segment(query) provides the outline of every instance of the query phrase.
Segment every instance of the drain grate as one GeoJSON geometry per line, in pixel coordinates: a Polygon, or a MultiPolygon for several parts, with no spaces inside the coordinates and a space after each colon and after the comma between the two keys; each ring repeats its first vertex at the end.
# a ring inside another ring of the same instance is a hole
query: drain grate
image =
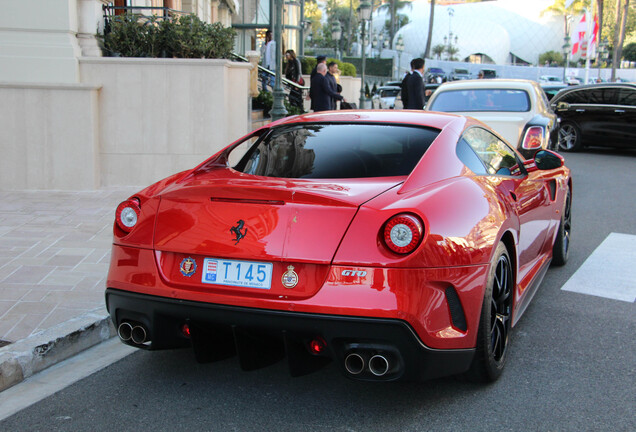
{"type": "Polygon", "coordinates": [[[0,348],[10,344],[12,342],[1,340],[0,341],[0,348]]]}

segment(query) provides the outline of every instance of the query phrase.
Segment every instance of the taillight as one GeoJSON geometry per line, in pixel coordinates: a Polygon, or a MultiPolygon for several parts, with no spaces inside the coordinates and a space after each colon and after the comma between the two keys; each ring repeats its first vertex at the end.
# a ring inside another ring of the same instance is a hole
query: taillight
{"type": "Polygon", "coordinates": [[[405,214],[398,214],[389,219],[384,226],[383,235],[384,242],[389,249],[394,252],[400,254],[408,254],[415,250],[420,243],[422,239],[424,231],[422,222],[418,218],[413,215],[405,214]]]}
{"type": "Polygon", "coordinates": [[[119,204],[116,210],[116,222],[118,227],[127,233],[129,233],[136,224],[137,224],[140,213],[140,201],[136,198],[132,198],[119,204]]]}
{"type": "Polygon", "coordinates": [[[522,145],[522,148],[530,150],[543,148],[542,147],[544,131],[543,127],[537,126],[533,126],[535,127],[531,127],[526,131],[522,145]]]}

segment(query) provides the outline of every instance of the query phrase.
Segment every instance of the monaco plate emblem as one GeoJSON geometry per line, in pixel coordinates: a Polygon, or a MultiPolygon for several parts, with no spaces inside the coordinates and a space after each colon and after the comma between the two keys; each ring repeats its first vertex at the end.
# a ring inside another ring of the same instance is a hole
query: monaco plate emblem
{"type": "Polygon", "coordinates": [[[294,267],[291,265],[287,267],[287,271],[282,275],[282,283],[284,287],[289,289],[293,288],[297,285],[298,281],[298,276],[296,272],[294,271],[294,267]]]}
{"type": "Polygon", "coordinates": [[[190,257],[183,259],[180,264],[180,270],[183,276],[190,277],[195,273],[197,266],[195,260],[190,257]]]}

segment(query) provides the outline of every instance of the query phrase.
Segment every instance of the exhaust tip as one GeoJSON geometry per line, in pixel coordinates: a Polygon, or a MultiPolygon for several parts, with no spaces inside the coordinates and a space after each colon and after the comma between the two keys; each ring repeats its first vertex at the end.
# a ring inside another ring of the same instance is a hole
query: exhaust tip
{"type": "Polygon", "coordinates": [[[140,326],[136,326],[132,328],[131,334],[131,338],[134,343],[140,345],[146,342],[147,333],[144,327],[140,326]]]}
{"type": "Polygon", "coordinates": [[[133,328],[131,324],[127,322],[124,322],[119,325],[118,330],[118,335],[122,341],[127,341],[131,340],[133,328]]]}
{"type": "Polygon", "coordinates": [[[356,353],[350,353],[345,359],[345,368],[347,372],[353,375],[358,375],[363,371],[365,366],[365,362],[362,356],[356,353]]]}
{"type": "Polygon", "coordinates": [[[387,358],[382,355],[374,355],[369,361],[369,371],[376,376],[380,377],[385,375],[389,370],[390,366],[387,358]]]}

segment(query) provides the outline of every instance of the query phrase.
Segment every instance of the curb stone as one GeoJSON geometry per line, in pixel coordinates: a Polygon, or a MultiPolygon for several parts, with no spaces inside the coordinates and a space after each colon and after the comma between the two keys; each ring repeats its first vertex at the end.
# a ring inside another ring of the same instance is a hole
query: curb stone
{"type": "Polygon", "coordinates": [[[108,313],[101,307],[56,326],[0,348],[0,392],[53,365],[77,354],[114,336],[115,330],[108,313]]]}

